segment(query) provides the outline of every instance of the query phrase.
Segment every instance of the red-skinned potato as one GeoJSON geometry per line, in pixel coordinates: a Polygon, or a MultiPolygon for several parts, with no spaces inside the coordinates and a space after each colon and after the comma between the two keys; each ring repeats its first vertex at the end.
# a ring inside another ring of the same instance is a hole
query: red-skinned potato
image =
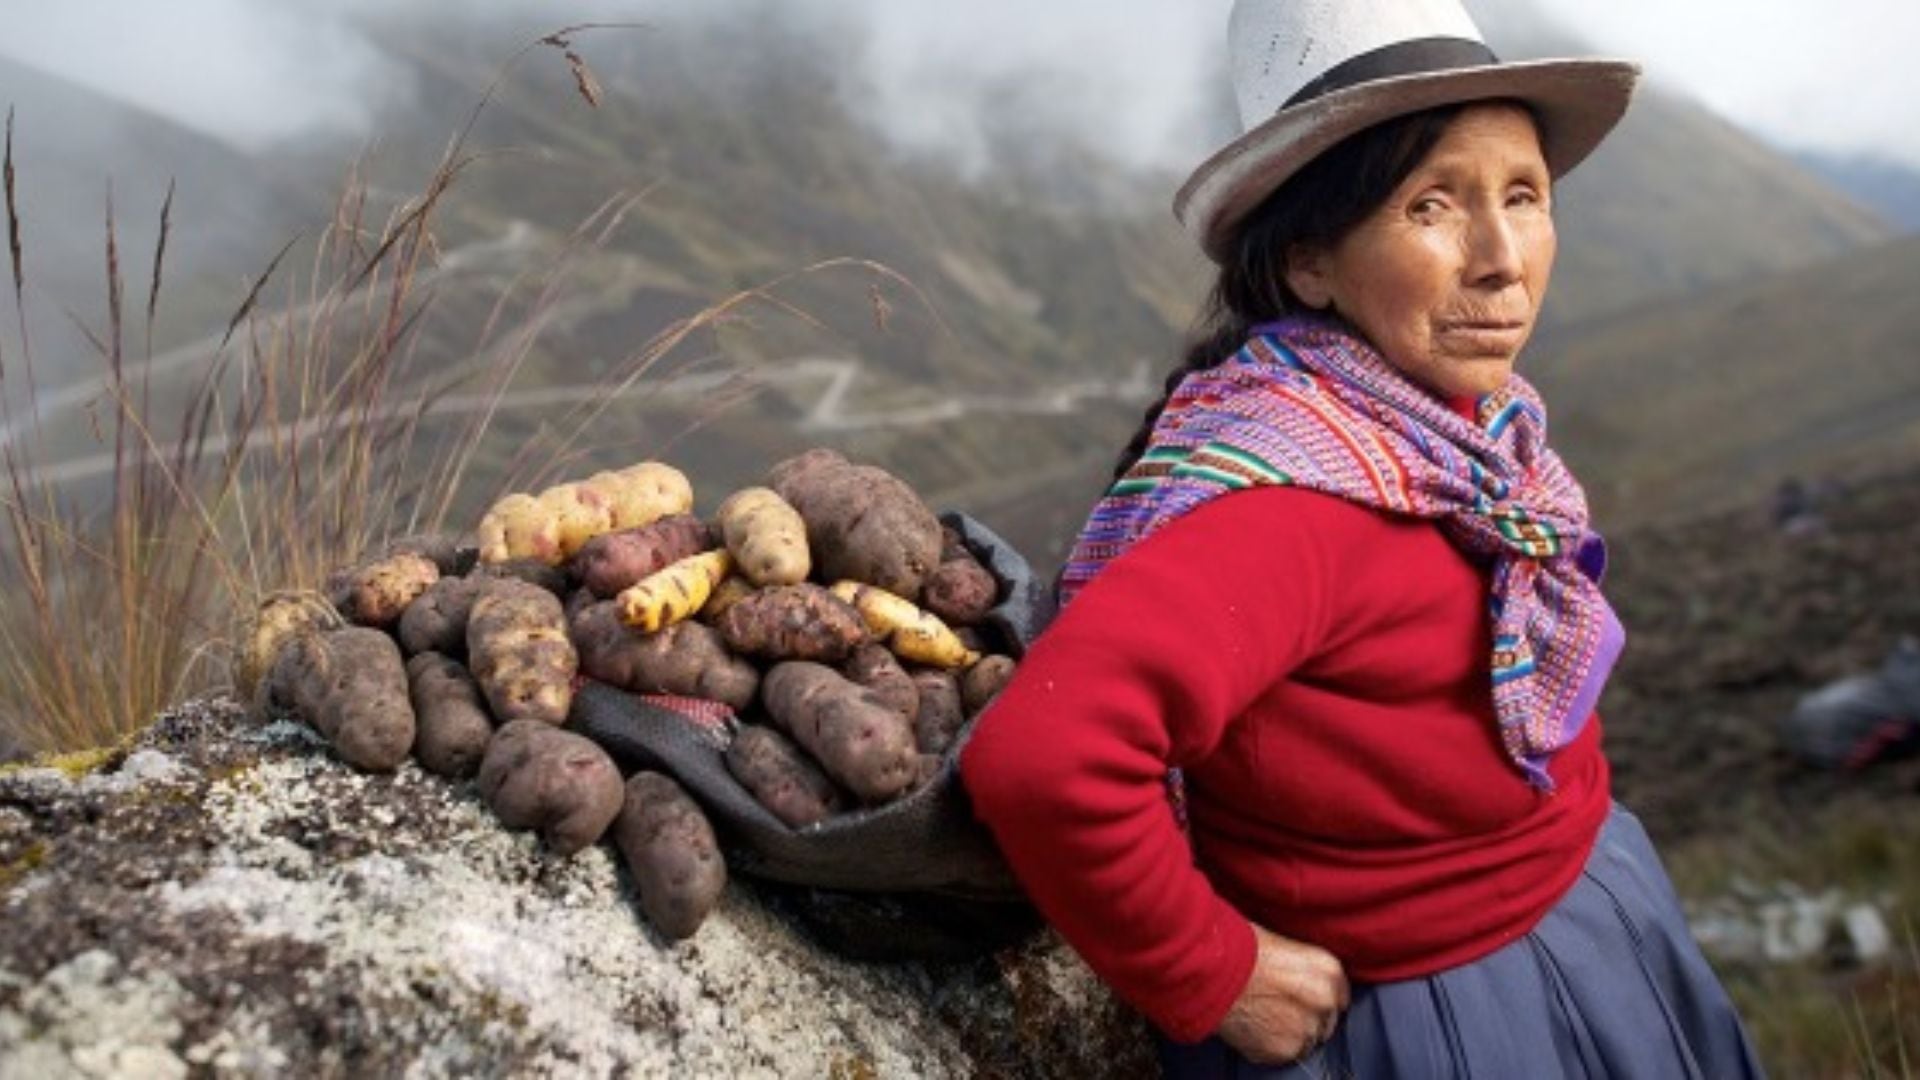
{"type": "Polygon", "coordinates": [[[649,576],[682,559],[713,547],[712,529],[697,517],[682,514],[666,517],[642,527],[611,532],[591,538],[574,557],[571,568],[575,577],[600,599],[610,599],[649,576]]]}

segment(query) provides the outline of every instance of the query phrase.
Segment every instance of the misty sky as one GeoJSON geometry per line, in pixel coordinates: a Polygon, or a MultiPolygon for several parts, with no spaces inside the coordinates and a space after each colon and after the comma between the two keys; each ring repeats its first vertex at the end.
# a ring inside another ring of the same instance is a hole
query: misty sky
{"type": "MultiPolygon", "coordinates": [[[[871,28],[859,63],[845,74],[849,94],[901,143],[979,158],[978,131],[969,114],[1012,81],[1048,88],[1032,97],[1052,121],[1081,130],[1111,130],[1122,158],[1168,167],[1190,165],[1210,147],[1197,144],[1195,116],[1219,95],[1218,44],[1230,0],[972,0],[960,5],[921,0],[791,0],[794,6],[861,14],[871,28]]],[[[1487,21],[1518,5],[1533,3],[1597,50],[1642,60],[1655,78],[1777,142],[1838,152],[1876,152],[1920,169],[1920,65],[1909,55],[1920,38],[1920,0],[1613,0],[1476,0],[1487,21]]],[[[366,90],[394,77],[340,17],[354,8],[383,6],[376,0],[174,0],[159,5],[107,0],[0,0],[8,7],[1,51],[250,146],[314,129],[366,135],[374,124],[366,90]]],[[[446,12],[509,13],[555,25],[581,18],[638,17],[668,26],[675,11],[712,10],[717,0],[615,4],[608,0],[438,0],[446,12]]]]}

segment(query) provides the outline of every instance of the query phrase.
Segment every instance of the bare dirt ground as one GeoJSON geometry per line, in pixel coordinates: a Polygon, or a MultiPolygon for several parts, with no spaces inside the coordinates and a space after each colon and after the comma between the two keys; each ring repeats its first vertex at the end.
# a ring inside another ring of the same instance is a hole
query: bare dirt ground
{"type": "Polygon", "coordinates": [[[1920,635],[1920,470],[1838,484],[1819,501],[1820,527],[1796,534],[1775,526],[1767,507],[1613,537],[1613,565],[1605,586],[1628,630],[1628,646],[1601,706],[1617,793],[1663,842],[1707,841],[1758,829],[1791,836],[1811,818],[1850,805],[1867,814],[1920,817],[1920,759],[1883,762],[1849,774],[1812,770],[1785,753],[1776,726],[1802,695],[1829,681],[1874,670],[1902,634],[1920,635]]]}

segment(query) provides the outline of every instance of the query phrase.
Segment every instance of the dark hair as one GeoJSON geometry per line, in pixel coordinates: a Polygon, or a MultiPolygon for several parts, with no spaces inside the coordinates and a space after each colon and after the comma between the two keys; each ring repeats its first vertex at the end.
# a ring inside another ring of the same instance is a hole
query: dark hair
{"type": "Polygon", "coordinates": [[[1346,138],[1293,175],[1236,226],[1182,363],[1167,375],[1162,396],[1147,410],[1142,424],[1116,462],[1114,479],[1124,476],[1145,450],[1154,426],[1174,391],[1188,374],[1213,367],[1236,353],[1245,343],[1253,326],[1303,308],[1285,281],[1285,255],[1293,246],[1332,247],[1384,202],[1429,153],[1464,106],[1452,104],[1387,120],[1346,138]]]}

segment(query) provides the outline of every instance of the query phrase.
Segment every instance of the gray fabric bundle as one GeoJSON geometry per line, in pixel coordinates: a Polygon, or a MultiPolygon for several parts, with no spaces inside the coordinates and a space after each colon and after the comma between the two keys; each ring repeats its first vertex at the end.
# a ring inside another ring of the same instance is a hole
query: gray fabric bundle
{"type": "Polygon", "coordinates": [[[1913,748],[1920,740],[1920,644],[1909,638],[1897,643],[1878,672],[1841,679],[1803,697],[1781,726],[1782,739],[1798,757],[1824,768],[1860,767],[1882,756],[1913,748]]]}

